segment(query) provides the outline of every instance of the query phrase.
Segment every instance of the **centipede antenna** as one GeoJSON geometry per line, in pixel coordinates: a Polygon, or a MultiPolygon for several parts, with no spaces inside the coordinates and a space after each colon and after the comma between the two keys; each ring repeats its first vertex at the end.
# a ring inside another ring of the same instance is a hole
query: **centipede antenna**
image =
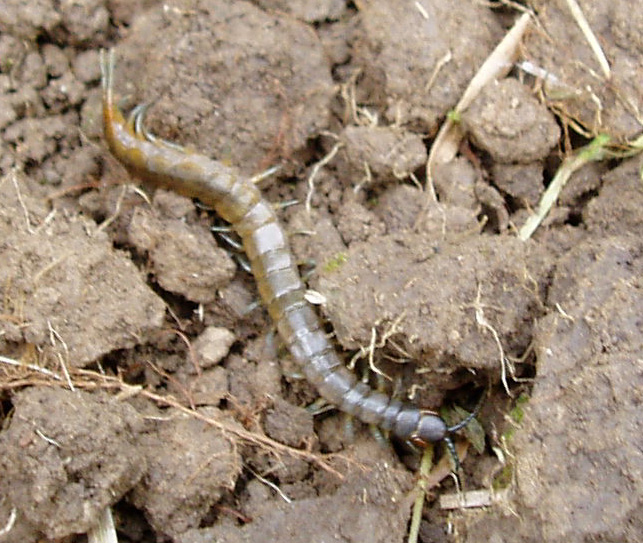
{"type": "Polygon", "coordinates": [[[458,455],[453,441],[450,436],[444,436],[443,440],[449,453],[452,458],[454,465],[454,472],[457,476],[461,468],[461,467],[458,455]]]}
{"type": "Polygon", "coordinates": [[[448,433],[453,433],[467,426],[473,419],[478,414],[475,410],[470,413],[462,420],[456,424],[452,426],[447,428],[448,433]]]}
{"type": "Polygon", "coordinates": [[[452,426],[447,428],[447,432],[450,434],[456,432],[465,427],[478,415],[481,408],[486,398],[488,389],[485,389],[485,391],[482,395],[473,411],[467,415],[464,419],[452,426]]]}

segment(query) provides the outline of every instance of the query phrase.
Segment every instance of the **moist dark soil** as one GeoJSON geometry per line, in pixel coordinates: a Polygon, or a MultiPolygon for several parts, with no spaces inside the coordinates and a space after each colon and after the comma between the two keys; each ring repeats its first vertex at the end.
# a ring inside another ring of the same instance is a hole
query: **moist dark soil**
{"type": "Polygon", "coordinates": [[[116,48],[116,93],[123,108],[150,102],[146,125],[152,133],[233,166],[247,177],[280,167],[260,183],[265,196],[276,205],[317,307],[342,357],[365,382],[457,422],[484,397],[478,417],[456,439],[462,458],[461,497],[486,496],[485,507],[465,507],[449,473],[449,455],[437,445],[418,537],[422,542],[641,542],[643,536],[643,158],[635,154],[587,164],[572,176],[546,220],[526,242],[516,236],[564,159],[601,132],[624,144],[642,134],[643,12],[634,0],[578,1],[612,68],[608,80],[564,0],[531,1],[534,20],[522,43],[518,63],[505,79],[489,84],[458,120],[467,135],[455,160],[436,169],[432,187],[425,176],[427,156],[439,128],[479,68],[520,13],[472,0],[360,1],[88,0],[3,0],[0,23],[0,543],[82,543],[104,509],[112,508],[120,543],[406,541],[419,477],[420,453],[324,405],[278,340],[231,232],[203,205],[172,193],[143,189],[110,155],[102,138],[99,50],[116,48]]]}

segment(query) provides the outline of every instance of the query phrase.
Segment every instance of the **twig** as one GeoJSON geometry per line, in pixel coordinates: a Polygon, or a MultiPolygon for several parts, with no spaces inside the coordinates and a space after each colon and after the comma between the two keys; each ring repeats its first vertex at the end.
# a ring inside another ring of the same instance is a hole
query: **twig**
{"type": "Polygon", "coordinates": [[[47,322],[50,333],[50,339],[51,343],[55,348],[55,339],[57,339],[62,345],[65,352],[65,358],[59,353],[57,353],[59,362],[66,380],[71,391],[74,393],[75,389],[68,370],[65,361],[69,356],[69,351],[68,347],[66,343],[61,336],[53,327],[50,320],[48,318],[47,322]]]}
{"type": "Polygon", "coordinates": [[[531,16],[525,12],[516,22],[512,28],[489,56],[472,79],[454,110],[454,115],[448,118],[442,126],[432,146],[426,166],[427,183],[433,183],[433,170],[436,165],[448,163],[454,158],[464,133],[460,125],[452,120],[469,106],[488,82],[502,77],[509,72],[518,53],[518,48],[523,35],[527,28],[531,16]]]}
{"type": "Polygon", "coordinates": [[[19,203],[23,212],[25,219],[27,231],[31,234],[33,234],[34,230],[31,225],[31,221],[30,217],[29,212],[24,201],[19,187],[15,168],[10,173],[12,182],[14,185],[19,203]]]}

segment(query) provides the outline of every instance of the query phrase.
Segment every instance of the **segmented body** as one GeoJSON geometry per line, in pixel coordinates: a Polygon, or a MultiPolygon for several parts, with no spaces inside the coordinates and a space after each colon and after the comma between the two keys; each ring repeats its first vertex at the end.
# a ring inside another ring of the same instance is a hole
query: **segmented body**
{"type": "Polygon", "coordinates": [[[375,424],[401,438],[422,445],[447,439],[451,430],[440,417],[389,397],[361,382],[344,366],[322,328],[319,318],[304,297],[305,288],[301,280],[285,234],[271,205],[263,199],[257,187],[232,169],[216,161],[156,138],[147,132],[143,125],[144,106],[136,108],[126,121],[113,99],[113,51],[108,58],[102,55],[103,112],[105,137],[112,153],[131,173],[150,185],[171,190],[188,197],[197,198],[212,208],[233,227],[242,239],[260,295],[291,354],[301,366],[307,380],[316,387],[321,396],[344,411],[367,423],[375,424]]]}

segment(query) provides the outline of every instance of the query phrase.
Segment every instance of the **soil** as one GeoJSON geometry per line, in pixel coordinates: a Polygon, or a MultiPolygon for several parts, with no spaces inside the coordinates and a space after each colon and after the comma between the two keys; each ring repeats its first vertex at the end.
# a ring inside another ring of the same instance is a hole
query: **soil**
{"type": "Polygon", "coordinates": [[[481,490],[491,497],[490,507],[448,509],[440,498],[456,493],[446,454],[431,476],[420,527],[419,541],[640,542],[643,538],[643,164],[641,154],[588,164],[573,175],[547,219],[527,242],[515,236],[566,156],[601,132],[623,143],[641,134],[643,59],[642,12],[634,1],[578,1],[613,70],[608,82],[563,0],[532,1],[538,19],[523,40],[520,60],[556,76],[556,83],[522,68],[489,85],[459,120],[468,137],[455,160],[436,169],[433,198],[424,173],[428,153],[439,127],[481,65],[516,18],[515,11],[470,0],[360,1],[88,0],[4,0],[0,20],[0,543],[82,543],[103,509],[112,507],[120,543],[406,541],[417,487],[420,454],[321,404],[277,339],[234,241],[208,208],[172,193],[142,191],[108,152],[101,138],[99,49],[117,48],[116,91],[124,107],[151,102],[147,125],[153,133],[233,165],[249,177],[277,164],[281,168],[261,183],[265,196],[274,203],[297,202],[278,211],[315,299],[342,356],[365,381],[457,421],[484,396],[481,412],[455,443],[463,454],[462,491],[481,490]]]}

